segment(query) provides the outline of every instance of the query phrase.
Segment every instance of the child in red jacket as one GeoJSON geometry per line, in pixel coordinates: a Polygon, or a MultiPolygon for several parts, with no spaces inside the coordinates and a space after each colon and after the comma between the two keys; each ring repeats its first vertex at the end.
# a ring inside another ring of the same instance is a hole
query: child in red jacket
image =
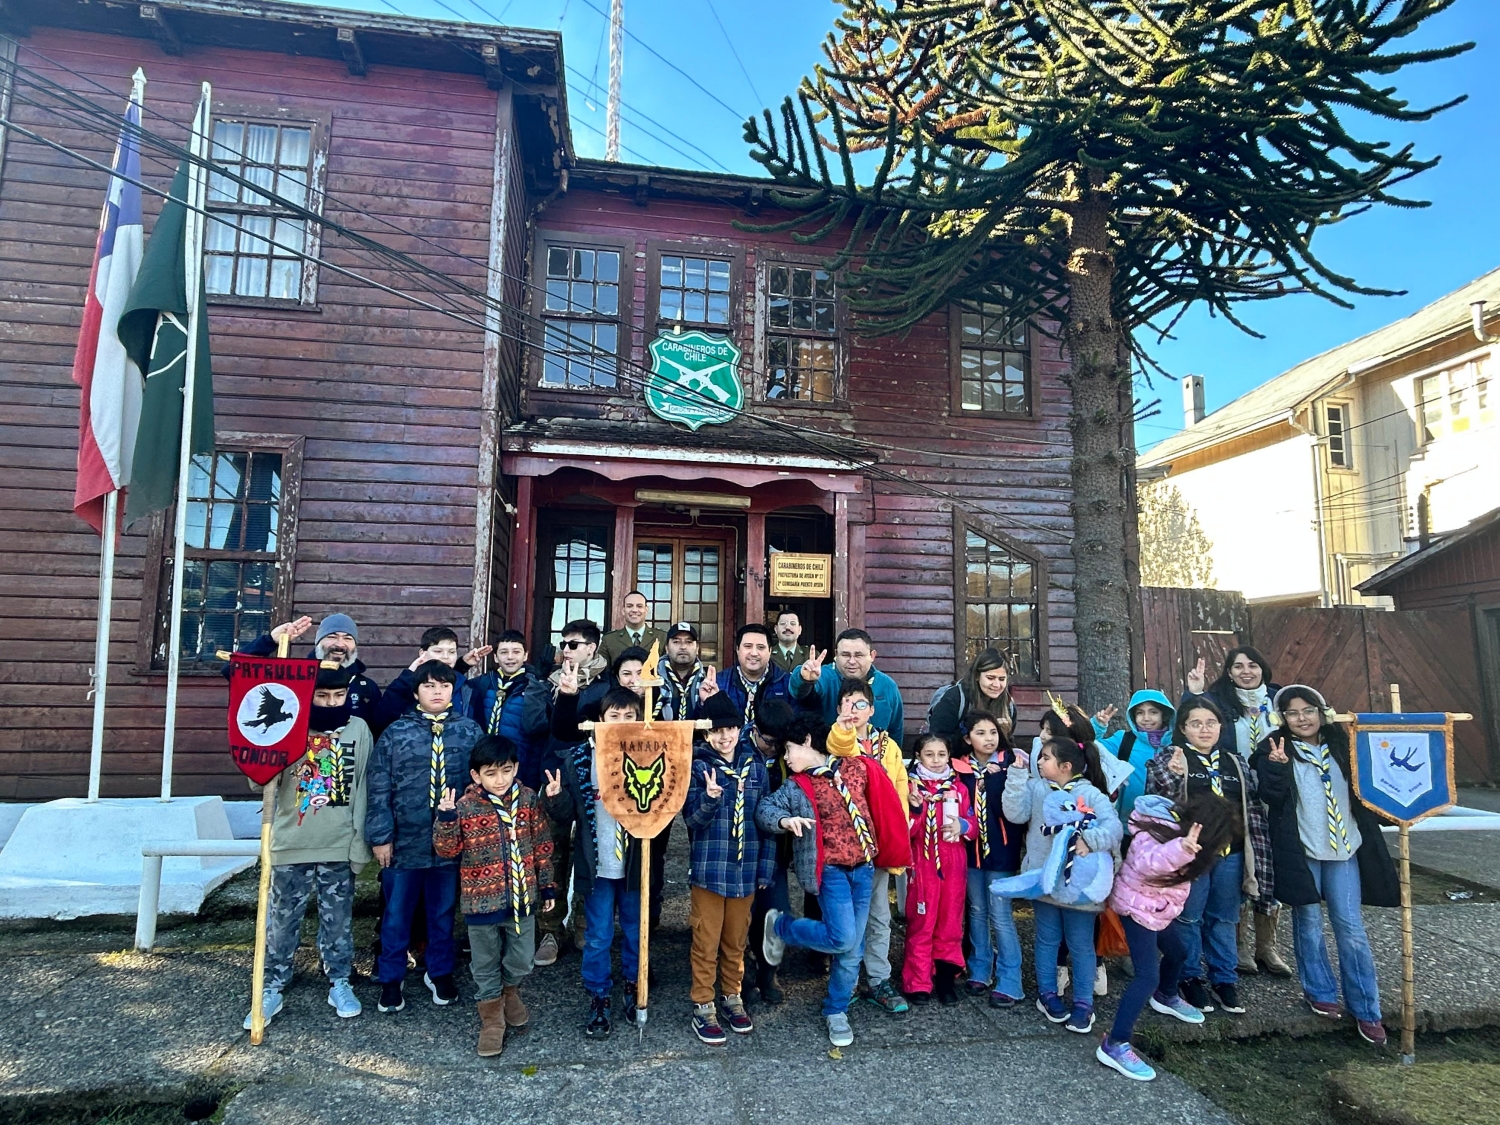
{"type": "Polygon", "coordinates": [[[958,1003],[954,980],[964,969],[962,942],[966,900],[967,852],[964,841],[975,838],[978,826],[971,810],[969,794],[951,766],[949,744],[944,737],[929,732],[918,737],[909,794],[913,866],[910,871],[907,901],[907,934],[902,989],[912,1001],[928,1001],[935,987],[939,1000],[946,1005],[958,1003]]]}

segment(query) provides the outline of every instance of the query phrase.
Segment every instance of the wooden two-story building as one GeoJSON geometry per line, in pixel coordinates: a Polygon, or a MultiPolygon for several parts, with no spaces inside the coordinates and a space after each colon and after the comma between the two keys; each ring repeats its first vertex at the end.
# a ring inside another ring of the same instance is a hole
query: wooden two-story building
{"type": "MultiPolygon", "coordinates": [[[[1036,718],[1043,690],[1075,691],[1067,389],[1056,342],[1040,331],[1002,334],[991,310],[952,308],[899,337],[861,337],[818,250],[762,228],[779,218],[766,180],[579,159],[572,147],[561,44],[557,34],[270,3],[4,0],[2,105],[27,132],[0,135],[0,492],[0,798],[22,800],[81,793],[87,762],[99,540],[71,513],[79,399],[70,370],[106,175],[72,154],[107,165],[114,132],[82,103],[119,113],[136,67],[147,72],[145,129],[181,144],[200,82],[213,84],[216,159],[327,220],[308,223],[247,188],[215,182],[206,262],[217,412],[218,452],[200,462],[190,493],[184,693],[176,786],[181,793],[238,792],[223,740],[225,690],[213,655],[287,618],[345,610],[359,621],[362,659],[382,682],[407,665],[422,629],[446,623],[477,642],[508,626],[523,629],[540,656],[574,616],[611,626],[626,591],[646,593],[654,622],[694,621],[707,659],[722,662],[735,627],[794,607],[819,646],[848,625],[867,628],[917,723],[931,693],[985,644],[1011,650],[1024,714],[1036,718]],[[404,267],[348,231],[414,258],[404,267]]],[[[159,764],[171,545],[161,517],[123,535],[116,586],[104,793],[152,793],[159,764]]],[[[176,164],[146,139],[143,180],[164,189],[176,164]]]]}

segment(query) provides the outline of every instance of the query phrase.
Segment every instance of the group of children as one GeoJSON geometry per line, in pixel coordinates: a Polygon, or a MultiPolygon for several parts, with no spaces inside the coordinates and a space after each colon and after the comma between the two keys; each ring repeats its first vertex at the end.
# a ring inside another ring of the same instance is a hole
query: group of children
{"type": "MultiPolygon", "coordinates": [[[[752,722],[710,674],[699,683],[694,714],[709,721],[695,749],[683,817],[690,838],[691,1028],[708,1045],[754,1030],[746,993],[767,1004],[781,1001],[776,972],[789,946],[829,958],[823,1014],[834,1047],[854,1042],[848,1015],[865,965],[870,999],[889,1012],[931,999],[956,1004],[960,987],[1005,1009],[1025,1000],[1014,901],[1032,902],[1037,1010],[1079,1035],[1093,1031],[1095,993],[1105,990],[1095,951],[1100,917],[1117,915],[1134,969],[1096,1058],[1128,1077],[1148,1081],[1155,1073],[1130,1045],[1135,1023],[1146,1008],[1194,1024],[1215,1007],[1243,1012],[1235,989],[1240,902],[1270,894],[1270,831],[1252,769],[1220,736],[1226,717],[1207,695],[1190,693],[1176,709],[1157,691],[1132,698],[1124,732],[1105,738],[1113,708],[1093,717],[1055,702],[1029,752],[1015,746],[1011,714],[970,709],[955,736],[921,733],[904,754],[892,736],[871,724],[876,698],[867,680],[841,680],[833,725],[780,699],[760,702],[752,722]],[[888,959],[891,875],[904,874],[905,956],[897,991],[888,959]],[[801,918],[790,910],[788,871],[808,895],[801,918]],[[747,979],[747,950],[760,964],[747,979]]],[[[532,761],[502,719],[526,655],[521,644],[499,672],[466,681],[441,657],[423,659],[400,678],[407,707],[373,740],[367,723],[349,712],[347,668],[319,672],[307,755],[279,779],[264,1017],[280,1012],[302,916],[316,888],[329,1003],[342,1018],[361,1012],[351,987],[353,875],[372,857],[381,865],[383,904],[377,971],[382,1013],[402,1010],[413,919],[420,905],[426,924],[424,983],[438,1006],[456,1001],[454,910],[466,919],[480,1021],[478,1054],[491,1057],[530,1020],[517,988],[537,962],[537,917],[567,907],[569,885],[584,921],[581,976],[591,1002],[584,1034],[599,1038],[611,1033],[615,928],[629,1021],[639,963],[641,849],[603,804],[592,739],[575,725],[581,712],[606,723],[643,720],[642,690],[634,677],[599,672],[583,682],[568,659],[541,691],[562,707],[545,755],[532,761]]],[[[1334,862],[1360,848],[1347,783],[1339,790],[1320,710],[1315,731],[1301,718],[1295,760],[1313,762],[1314,773],[1294,780],[1324,802],[1334,862]]],[[[1272,820],[1309,833],[1312,816],[1293,805],[1290,760],[1268,732],[1263,752],[1277,781],[1272,820]]],[[[1351,995],[1364,1037],[1383,1042],[1378,1005],[1351,995]]],[[[1303,976],[1311,1004],[1328,988],[1303,976]]]]}

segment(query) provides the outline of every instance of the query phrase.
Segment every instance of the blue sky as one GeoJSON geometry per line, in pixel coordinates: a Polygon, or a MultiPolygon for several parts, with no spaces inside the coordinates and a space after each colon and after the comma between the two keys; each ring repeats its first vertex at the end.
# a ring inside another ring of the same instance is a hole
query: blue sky
{"type": "MultiPolygon", "coordinates": [[[[1367,124],[1359,134],[1415,144],[1420,155],[1443,157],[1440,164],[1407,186],[1407,195],[1432,201],[1427,209],[1374,211],[1320,233],[1313,247],[1330,267],[1370,286],[1407,291],[1402,296],[1358,298],[1350,311],[1313,298],[1288,298],[1244,310],[1248,321],[1266,337],[1258,340],[1195,309],[1178,327],[1177,338],[1152,349],[1171,374],[1202,373],[1210,411],[1312,355],[1398,319],[1500,264],[1500,229],[1491,210],[1500,168],[1500,8],[1496,0],[1460,0],[1407,42],[1414,47],[1474,40],[1476,48],[1456,59],[1412,69],[1396,78],[1399,90],[1415,105],[1431,105],[1468,93],[1469,101],[1420,125],[1367,124]]],[[[839,9],[835,3],[805,0],[625,0],[626,38],[623,89],[622,157],[626,160],[757,174],[761,170],[748,157],[739,124],[747,114],[776,105],[821,58],[820,45],[839,9]],[[676,72],[647,46],[692,78],[676,72]]],[[[576,148],[582,155],[603,156],[603,91],[608,72],[606,0],[356,0],[345,0],[342,6],[442,19],[458,18],[562,30],[576,148]]],[[[1154,388],[1140,387],[1142,399],[1161,398],[1161,415],[1141,422],[1138,441],[1144,447],[1181,428],[1179,385],[1157,378],[1154,388]]]]}

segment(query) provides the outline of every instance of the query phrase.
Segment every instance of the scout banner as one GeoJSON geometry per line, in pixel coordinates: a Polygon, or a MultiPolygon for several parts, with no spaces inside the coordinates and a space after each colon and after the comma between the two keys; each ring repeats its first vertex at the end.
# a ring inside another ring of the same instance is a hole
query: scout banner
{"type": "Polygon", "coordinates": [[[310,711],[319,664],[315,659],[257,658],[235,654],[231,658],[228,718],[229,749],[237,767],[256,784],[266,785],[306,751],[310,711]]]}
{"type": "Polygon", "coordinates": [[[635,722],[600,724],[593,728],[600,799],[609,813],[632,836],[642,840],[656,838],[683,806],[691,778],[692,748],[696,724],[692,721],[649,723],[635,722]]]}

